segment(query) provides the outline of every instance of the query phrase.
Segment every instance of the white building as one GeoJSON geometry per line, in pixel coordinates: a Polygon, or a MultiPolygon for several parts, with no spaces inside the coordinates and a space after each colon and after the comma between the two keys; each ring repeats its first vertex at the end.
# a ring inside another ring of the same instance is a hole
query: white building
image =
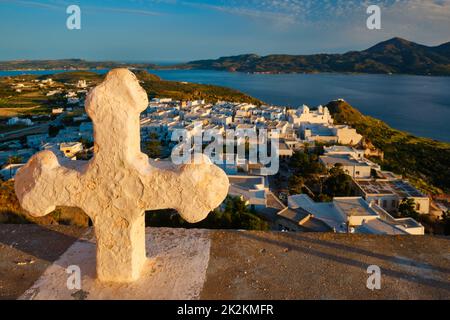
{"type": "Polygon", "coordinates": [[[66,157],[72,160],[76,160],[76,156],[79,152],[83,151],[83,144],[80,142],[69,142],[65,143],[61,143],[59,149],[64,155],[66,157]]]}
{"type": "Polygon", "coordinates": [[[53,95],[61,93],[61,90],[59,89],[55,89],[57,90],[52,90],[47,93],[46,96],[53,96],[53,95]]]}
{"type": "Polygon", "coordinates": [[[52,110],[52,114],[56,115],[57,114],[62,114],[64,112],[64,108],[53,108],[52,110]]]}
{"type": "Polygon", "coordinates": [[[238,171],[248,172],[248,162],[245,158],[241,159],[238,154],[232,153],[222,153],[221,156],[214,154],[212,155],[214,163],[218,166],[228,175],[236,175],[240,172],[238,171]],[[217,161],[214,161],[216,156],[220,160],[218,164],[217,161]]]}
{"type": "Polygon", "coordinates": [[[151,102],[161,104],[165,103],[169,103],[173,101],[172,100],[171,98],[153,98],[151,101],[151,102]]]}
{"type": "Polygon", "coordinates": [[[389,212],[396,212],[401,202],[405,199],[413,199],[416,205],[416,211],[422,214],[428,214],[430,210],[430,201],[429,197],[423,194],[407,182],[402,180],[387,180],[359,179],[355,179],[355,184],[360,193],[368,203],[373,203],[379,206],[383,209],[389,212]]]}
{"type": "Polygon", "coordinates": [[[40,134],[36,135],[30,135],[26,137],[27,143],[27,145],[31,148],[38,149],[45,143],[46,143],[49,137],[49,135],[47,134],[40,134]]]}
{"type": "Polygon", "coordinates": [[[359,144],[362,140],[362,135],[358,134],[356,130],[350,127],[343,125],[337,125],[316,123],[304,122],[300,124],[300,130],[301,134],[306,141],[311,142],[334,143],[338,143],[346,145],[354,146],[359,144]]]}
{"type": "Polygon", "coordinates": [[[363,162],[370,166],[373,169],[377,171],[378,175],[389,174],[393,174],[389,172],[382,172],[380,165],[371,161],[365,157],[365,150],[359,150],[349,146],[344,146],[334,145],[329,147],[324,147],[324,155],[332,157],[335,156],[347,157],[352,158],[360,162],[363,162]]]}
{"type": "Polygon", "coordinates": [[[338,137],[336,136],[332,126],[323,124],[314,123],[306,122],[302,122],[300,125],[300,136],[306,141],[310,143],[318,142],[323,143],[338,143],[338,137]]]}
{"type": "Polygon", "coordinates": [[[218,125],[226,126],[230,126],[228,125],[232,124],[233,120],[232,116],[223,115],[219,114],[216,114],[210,117],[212,118],[210,119],[211,123],[218,125]]]}
{"type": "Polygon", "coordinates": [[[192,100],[194,101],[189,101],[187,104],[188,107],[191,107],[203,105],[205,104],[205,100],[192,100]]]}
{"type": "Polygon", "coordinates": [[[75,122],[79,122],[84,121],[88,119],[88,115],[84,113],[82,115],[74,117],[73,120],[75,122]]]}
{"type": "Polygon", "coordinates": [[[380,207],[370,204],[360,197],[335,197],[332,202],[323,203],[315,202],[306,195],[296,195],[288,197],[289,208],[305,212],[329,226],[334,232],[341,233],[357,233],[374,234],[397,235],[424,235],[424,227],[419,223],[413,219],[409,218],[405,219],[395,219],[380,207]]]}
{"type": "Polygon", "coordinates": [[[330,169],[337,165],[341,165],[344,172],[349,175],[353,178],[371,178],[371,173],[372,167],[366,162],[361,159],[356,159],[348,155],[343,155],[337,154],[335,155],[328,155],[320,156],[319,161],[329,169],[330,169]]]}
{"type": "Polygon", "coordinates": [[[79,80],[77,83],[76,87],[82,89],[87,88],[87,84],[86,80],[79,80]]]}
{"type": "Polygon", "coordinates": [[[32,120],[30,119],[21,119],[17,117],[13,117],[9,119],[8,118],[7,125],[10,126],[17,125],[21,125],[32,126],[33,124],[32,120]]]}
{"type": "Polygon", "coordinates": [[[44,80],[42,80],[41,83],[44,84],[52,85],[53,84],[53,80],[50,78],[44,80]]]}
{"type": "Polygon", "coordinates": [[[294,150],[284,141],[280,141],[279,144],[279,149],[278,151],[280,159],[287,159],[292,157],[294,153],[294,150]]]}
{"type": "Polygon", "coordinates": [[[325,146],[324,149],[324,154],[328,156],[335,155],[347,155],[352,157],[355,159],[363,159],[365,151],[363,150],[359,150],[349,146],[346,146],[334,145],[329,147],[325,146]]]}
{"type": "Polygon", "coordinates": [[[288,118],[291,123],[298,128],[302,123],[321,124],[332,124],[333,120],[331,116],[327,107],[319,106],[317,110],[311,110],[308,106],[304,105],[297,110],[290,110],[288,118]]]}
{"type": "Polygon", "coordinates": [[[80,136],[79,129],[79,127],[65,127],[59,131],[56,137],[48,139],[48,141],[51,141],[57,143],[61,143],[75,141],[79,140],[80,136]]]}
{"type": "Polygon", "coordinates": [[[266,208],[267,204],[267,197],[268,189],[265,184],[265,178],[260,176],[242,176],[232,175],[228,176],[230,184],[229,195],[234,196],[238,196],[243,198],[249,206],[256,210],[262,210],[266,208]]]}
{"type": "Polygon", "coordinates": [[[70,104],[78,104],[80,101],[81,100],[77,97],[69,97],[71,98],[67,98],[67,103],[70,104]]]}
{"type": "Polygon", "coordinates": [[[338,141],[337,142],[341,144],[354,146],[359,144],[362,140],[363,136],[357,133],[356,129],[350,127],[345,125],[333,125],[332,128],[333,134],[338,137],[338,141]]]}

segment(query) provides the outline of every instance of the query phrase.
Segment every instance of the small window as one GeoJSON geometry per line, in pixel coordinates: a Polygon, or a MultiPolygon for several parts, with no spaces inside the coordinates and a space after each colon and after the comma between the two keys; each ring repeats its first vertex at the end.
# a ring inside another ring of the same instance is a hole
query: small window
{"type": "Polygon", "coordinates": [[[385,208],[387,207],[387,200],[383,200],[382,207],[385,208]]]}
{"type": "Polygon", "coordinates": [[[416,203],[416,211],[420,211],[421,206],[420,206],[419,202],[417,205],[416,203]]]}

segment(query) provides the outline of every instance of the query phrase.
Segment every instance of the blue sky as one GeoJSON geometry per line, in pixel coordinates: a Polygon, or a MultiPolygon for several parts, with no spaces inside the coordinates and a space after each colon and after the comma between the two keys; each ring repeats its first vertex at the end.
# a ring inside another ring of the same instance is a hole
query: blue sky
{"type": "Polygon", "coordinates": [[[274,53],[303,54],[326,52],[330,53],[364,49],[378,42],[395,36],[430,45],[450,41],[450,0],[263,0],[92,0],[88,1],[56,0],[0,0],[0,60],[32,59],[81,58],[93,60],[152,61],[184,61],[247,53],[255,53],[263,55],[274,53]],[[366,25],[366,9],[371,4],[378,4],[382,9],[382,30],[367,30],[366,25]],[[81,30],[67,30],[66,25],[66,7],[72,4],[80,5],[82,24],[81,30]]]}

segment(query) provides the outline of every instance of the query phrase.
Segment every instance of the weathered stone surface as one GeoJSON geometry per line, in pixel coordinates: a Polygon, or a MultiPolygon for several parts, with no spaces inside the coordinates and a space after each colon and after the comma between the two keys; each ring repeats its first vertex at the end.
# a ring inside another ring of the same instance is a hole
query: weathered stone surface
{"type": "Polygon", "coordinates": [[[227,195],[229,184],[226,174],[206,157],[201,164],[189,164],[178,166],[152,161],[140,151],[140,128],[139,115],[148,105],[147,95],[133,73],[125,69],[116,69],[108,73],[105,81],[90,92],[86,100],[86,110],[94,124],[94,157],[90,162],[76,161],[67,161],[60,159],[51,151],[44,151],[35,155],[16,175],[15,190],[22,207],[34,216],[43,216],[53,211],[56,206],[78,207],[84,210],[94,222],[97,241],[97,276],[101,281],[112,282],[126,282],[138,279],[142,268],[146,261],[145,248],[145,210],[176,209],[185,220],[193,223],[203,220],[211,210],[219,206],[227,195]]]}

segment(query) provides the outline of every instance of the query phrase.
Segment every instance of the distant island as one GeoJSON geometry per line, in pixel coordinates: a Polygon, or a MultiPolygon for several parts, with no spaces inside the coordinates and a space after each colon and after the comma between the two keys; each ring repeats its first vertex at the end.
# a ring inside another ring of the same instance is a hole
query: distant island
{"type": "Polygon", "coordinates": [[[450,76],[450,42],[434,47],[422,45],[399,38],[394,38],[378,44],[364,51],[353,51],[343,54],[286,55],[280,54],[264,56],[259,56],[255,54],[248,54],[221,58],[214,60],[204,60],[194,61],[174,67],[181,69],[196,69],[217,70],[252,73],[321,73],[325,72],[336,73],[398,74],[445,76],[450,76]]]}
{"type": "Polygon", "coordinates": [[[108,61],[88,61],[80,59],[45,60],[26,60],[0,61],[0,70],[10,71],[15,70],[79,70],[110,69],[120,67],[126,67],[134,69],[152,69],[157,70],[172,69],[187,70],[194,69],[215,70],[235,72],[276,74],[281,73],[356,73],[379,74],[402,74],[440,76],[450,76],[450,41],[438,46],[432,47],[419,44],[400,38],[393,38],[362,51],[352,51],[342,54],[287,55],[283,54],[277,54],[265,56],[261,56],[254,54],[247,54],[216,59],[192,61],[184,64],[168,65],[163,66],[150,63],[132,63],[108,61]]]}
{"type": "Polygon", "coordinates": [[[131,63],[108,61],[88,61],[81,59],[62,59],[58,60],[22,60],[0,61],[0,70],[9,71],[46,70],[93,70],[110,69],[124,67],[139,69],[151,69],[157,67],[157,65],[145,63],[131,63]]]}

